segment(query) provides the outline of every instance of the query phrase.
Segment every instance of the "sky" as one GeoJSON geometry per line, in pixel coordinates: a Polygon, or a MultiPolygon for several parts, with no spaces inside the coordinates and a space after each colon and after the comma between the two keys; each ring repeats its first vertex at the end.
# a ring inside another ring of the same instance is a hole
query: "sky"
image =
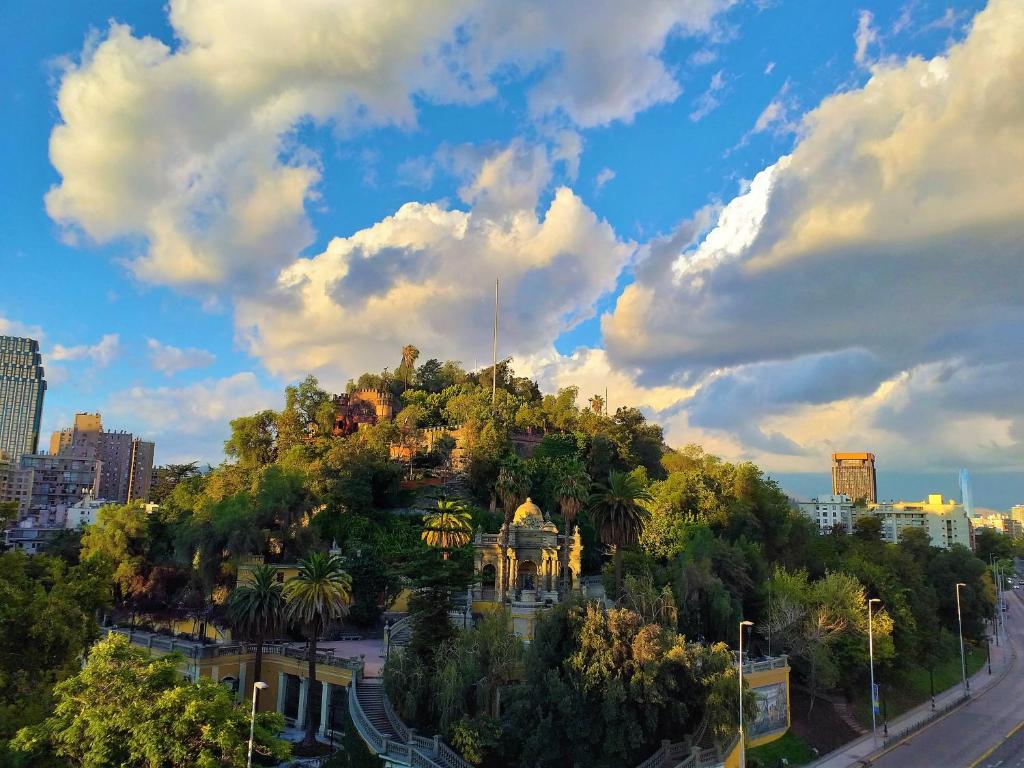
{"type": "Polygon", "coordinates": [[[0,332],[40,339],[48,378],[44,431],[67,425],[76,411],[101,411],[107,427],[127,429],[157,442],[157,461],[220,461],[230,418],[282,403],[282,388],[312,372],[333,391],[363,371],[397,366],[403,344],[472,367],[489,363],[494,279],[501,280],[501,354],[548,391],[577,384],[583,399],[608,387],[611,407],[635,405],[664,426],[669,445],[696,443],[730,460],[753,460],[795,494],[827,493],[831,451],[874,451],[882,496],[911,498],[931,490],[957,497],[957,469],[970,468],[977,506],[1003,509],[1024,499],[1024,5],[1018,0],[942,1],[640,0],[636,2],[265,0],[63,2],[43,20],[37,3],[13,0],[0,6],[0,233],[0,332]]]}

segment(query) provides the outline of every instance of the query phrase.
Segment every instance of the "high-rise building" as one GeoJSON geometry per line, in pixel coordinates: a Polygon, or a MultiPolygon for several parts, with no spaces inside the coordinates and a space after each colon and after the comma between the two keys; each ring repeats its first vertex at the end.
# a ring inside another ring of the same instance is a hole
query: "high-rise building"
{"type": "Polygon", "coordinates": [[[37,340],[7,336],[0,336],[0,454],[5,454],[15,466],[22,455],[35,453],[38,449],[38,442],[46,384],[37,340]]]}
{"type": "Polygon", "coordinates": [[[961,468],[959,475],[959,483],[961,494],[962,504],[968,516],[972,518],[974,514],[973,497],[973,493],[969,473],[966,468],[961,468]]]}
{"type": "Polygon", "coordinates": [[[832,453],[832,489],[833,495],[846,495],[855,501],[863,499],[870,503],[877,503],[877,491],[875,465],[875,456],[871,453],[856,453],[832,453]]]}
{"type": "Polygon", "coordinates": [[[101,464],[101,474],[98,497],[110,502],[123,504],[136,499],[147,500],[152,480],[152,469],[155,447],[153,443],[144,441],[125,431],[104,431],[100,413],[77,413],[72,426],[52,434],[50,444],[51,454],[98,460],[101,464]]]}

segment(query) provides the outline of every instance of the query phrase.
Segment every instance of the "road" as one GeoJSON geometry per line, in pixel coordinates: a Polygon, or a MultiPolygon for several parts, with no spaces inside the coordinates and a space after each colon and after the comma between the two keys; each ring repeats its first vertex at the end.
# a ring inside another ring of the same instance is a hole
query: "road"
{"type": "Polygon", "coordinates": [[[1024,712],[1018,704],[1024,700],[1024,662],[1020,657],[1024,642],[1024,605],[1019,594],[1008,590],[1005,594],[1009,607],[1006,623],[1006,630],[1016,655],[1010,661],[1010,670],[1002,680],[978,695],[972,701],[914,735],[870,764],[877,768],[1024,768],[1024,712]]]}

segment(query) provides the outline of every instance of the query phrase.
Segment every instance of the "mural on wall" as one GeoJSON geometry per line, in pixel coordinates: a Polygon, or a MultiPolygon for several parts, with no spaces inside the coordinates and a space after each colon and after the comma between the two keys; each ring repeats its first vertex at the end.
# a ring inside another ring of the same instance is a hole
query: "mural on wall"
{"type": "Polygon", "coordinates": [[[788,726],[788,702],[786,682],[778,682],[750,689],[756,695],[757,707],[757,713],[749,731],[749,737],[754,738],[772,733],[779,730],[785,730],[788,726]]]}

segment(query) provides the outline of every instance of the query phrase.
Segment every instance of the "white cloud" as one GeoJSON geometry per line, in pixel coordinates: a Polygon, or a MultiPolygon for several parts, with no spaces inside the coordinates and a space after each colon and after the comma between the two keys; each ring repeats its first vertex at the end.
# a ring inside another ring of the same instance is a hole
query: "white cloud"
{"type": "MultiPolygon", "coordinates": [[[[681,88],[660,57],[670,37],[712,33],[716,17],[734,0],[683,0],[594,5],[584,0],[551,3],[533,0],[512,4],[487,0],[457,0],[329,3],[318,0],[270,1],[216,0],[200,3],[171,0],[168,17],[177,41],[174,48],[115,23],[61,73],[57,102],[61,121],[51,134],[50,157],[62,180],[46,196],[47,211],[73,239],[78,231],[97,243],[132,237],[143,241],[129,267],[141,280],[207,290],[227,284],[240,293],[263,289],[314,238],[304,207],[315,198],[323,171],[318,157],[300,143],[295,128],[307,123],[332,126],[340,137],[379,125],[415,126],[417,97],[437,103],[470,102],[495,96],[498,82],[530,78],[530,112],[539,119],[557,113],[584,127],[629,120],[647,107],[676,99],[681,88]]],[[[568,136],[560,145],[572,177],[578,157],[568,136]]]]}
{"type": "Polygon", "coordinates": [[[879,43],[879,36],[877,28],[873,26],[873,14],[866,10],[861,10],[858,17],[858,24],[855,34],[855,61],[859,66],[868,67],[873,63],[869,56],[869,48],[879,43]]]}
{"type": "Polygon", "coordinates": [[[153,338],[148,338],[147,345],[150,351],[150,362],[154,369],[170,376],[181,371],[196,368],[203,368],[212,364],[216,359],[214,355],[206,350],[195,348],[181,348],[164,344],[153,338]]]}
{"type": "Polygon", "coordinates": [[[792,114],[797,108],[797,102],[791,91],[791,85],[788,79],[769,103],[759,115],[754,126],[743,139],[744,143],[752,135],[770,131],[778,136],[797,133],[799,129],[799,124],[792,114]]]}
{"type": "Polygon", "coordinates": [[[598,173],[595,179],[595,190],[600,191],[608,183],[616,177],[615,171],[607,167],[603,167],[598,173]]]}
{"type": "Polygon", "coordinates": [[[80,345],[68,347],[57,343],[46,355],[48,359],[56,361],[74,361],[89,360],[98,367],[105,367],[116,358],[120,350],[119,334],[106,334],[94,345],[80,345]]]}
{"type": "Polygon", "coordinates": [[[635,247],[617,239],[611,227],[600,219],[567,187],[556,188],[545,210],[538,216],[539,196],[551,179],[551,160],[543,149],[518,142],[482,158],[476,156],[476,173],[468,173],[469,150],[455,153],[468,175],[460,193],[469,211],[456,210],[439,203],[407,203],[391,216],[347,238],[334,238],[322,254],[296,261],[281,274],[272,293],[240,299],[235,320],[244,343],[275,373],[291,378],[311,370],[335,388],[363,370],[392,366],[402,345],[413,342],[428,355],[467,361],[490,357],[491,312],[494,278],[502,280],[500,354],[519,357],[545,350],[559,334],[591,316],[596,298],[611,290],[635,247]]]}
{"type": "Polygon", "coordinates": [[[724,70],[718,70],[711,78],[708,86],[704,93],[696,100],[694,109],[689,116],[692,122],[698,122],[720,106],[720,93],[726,86],[724,70]]]}
{"type": "Polygon", "coordinates": [[[39,326],[22,323],[18,321],[8,319],[0,314],[0,335],[31,338],[40,341],[44,336],[44,330],[39,326]]]}
{"type": "Polygon", "coordinates": [[[894,448],[934,440],[935,449],[899,453],[900,463],[973,457],[992,466],[1024,466],[1024,424],[1011,390],[1020,386],[1006,368],[1024,354],[1024,153],[1024,90],[1024,7],[1014,0],[994,0],[976,18],[968,37],[941,56],[876,66],[864,88],[831,96],[804,117],[797,147],[763,172],[717,215],[717,223],[695,244],[691,233],[704,227],[689,222],[677,236],[644,249],[637,276],[602,323],[611,364],[638,371],[643,384],[672,381],[702,386],[685,407],[689,423],[727,435],[760,432],[764,452],[790,464],[822,449],[828,439],[857,434],[894,448]],[[912,398],[935,405],[934,411],[895,408],[891,399],[907,389],[914,382],[912,398]],[[857,432],[836,415],[845,409],[862,416],[857,432]],[[953,434],[968,429],[976,430],[958,451],[950,447],[953,434]],[[819,392],[833,399],[810,402],[807,392],[819,392]],[[897,421],[895,413],[914,414],[897,421]]]}
{"type": "Polygon", "coordinates": [[[220,379],[208,379],[182,387],[136,387],[112,393],[101,411],[105,419],[156,443],[157,463],[198,461],[216,464],[223,459],[223,443],[230,435],[229,420],[267,408],[280,408],[281,395],[263,387],[253,373],[244,372],[220,379]]]}

